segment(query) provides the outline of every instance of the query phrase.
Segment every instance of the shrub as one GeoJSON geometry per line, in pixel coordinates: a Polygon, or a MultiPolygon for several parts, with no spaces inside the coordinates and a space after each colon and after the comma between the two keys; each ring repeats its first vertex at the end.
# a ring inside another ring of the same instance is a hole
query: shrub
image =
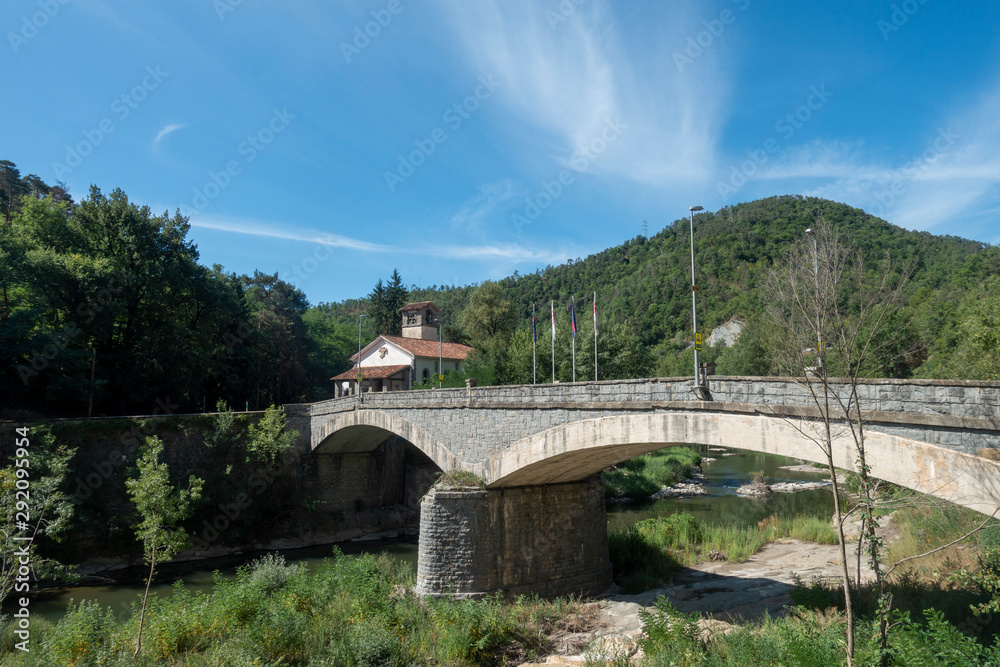
{"type": "Polygon", "coordinates": [[[259,588],[269,594],[283,587],[293,577],[302,571],[303,565],[287,565],[283,556],[276,553],[269,553],[252,562],[245,574],[247,585],[259,588]]]}

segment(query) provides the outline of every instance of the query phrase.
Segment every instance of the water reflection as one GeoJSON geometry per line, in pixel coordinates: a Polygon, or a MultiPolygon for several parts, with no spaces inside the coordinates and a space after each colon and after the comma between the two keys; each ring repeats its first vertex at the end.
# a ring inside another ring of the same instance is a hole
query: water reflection
{"type": "Polygon", "coordinates": [[[751,472],[762,471],[767,482],[821,481],[827,478],[824,470],[817,469],[817,473],[782,470],[783,466],[800,464],[799,460],[774,455],[731,449],[694,447],[702,457],[717,459],[702,466],[708,480],[706,487],[707,494],[680,499],[666,499],[652,502],[616,504],[608,507],[608,532],[626,528],[641,520],[658,516],[684,512],[707,524],[754,524],[775,513],[780,517],[800,516],[833,517],[833,496],[831,487],[787,493],[775,493],[764,499],[747,498],[736,494],[737,488],[750,482],[751,472]]]}

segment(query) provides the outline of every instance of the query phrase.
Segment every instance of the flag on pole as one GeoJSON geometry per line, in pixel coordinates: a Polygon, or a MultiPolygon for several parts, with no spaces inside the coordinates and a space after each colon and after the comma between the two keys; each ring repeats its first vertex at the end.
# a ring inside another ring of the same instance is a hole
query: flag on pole
{"type": "Polygon", "coordinates": [[[535,306],[533,303],[532,320],[532,331],[533,341],[537,341],[536,321],[535,310],[535,306]]]}
{"type": "Polygon", "coordinates": [[[571,296],[571,308],[570,306],[571,314],[571,325],[573,338],[575,338],[577,333],[577,327],[575,317],[575,304],[574,297],[571,296]]]}
{"type": "Polygon", "coordinates": [[[595,339],[598,333],[598,313],[596,299],[596,290],[594,293],[593,310],[594,325],[595,339]]]}
{"type": "Polygon", "coordinates": [[[552,319],[551,336],[553,343],[556,338],[556,321],[554,307],[554,301],[550,303],[551,307],[551,321],[552,319]]]}

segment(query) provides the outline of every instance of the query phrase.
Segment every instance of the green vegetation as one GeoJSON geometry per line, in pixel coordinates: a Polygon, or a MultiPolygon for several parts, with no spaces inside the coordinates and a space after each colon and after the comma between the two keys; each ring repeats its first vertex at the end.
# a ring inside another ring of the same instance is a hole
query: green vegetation
{"type": "MultiPolygon", "coordinates": [[[[256,423],[249,424],[247,445],[248,461],[268,462],[273,464],[279,455],[292,447],[298,435],[298,431],[290,431],[286,430],[287,417],[281,409],[272,405],[265,410],[265,415],[256,423]]],[[[224,428],[229,426],[224,424],[224,428]]]]}
{"type": "MultiPolygon", "coordinates": [[[[95,186],[81,202],[32,175],[22,177],[10,161],[0,164],[10,202],[0,256],[0,404],[52,416],[144,414],[167,395],[178,411],[191,412],[221,400],[262,410],[268,405],[330,397],[329,376],[346,369],[357,345],[359,313],[364,341],[380,333],[398,334],[400,303],[430,299],[439,307],[444,340],[473,343],[479,348],[465,370],[483,385],[531,381],[531,311],[538,307],[538,381],[552,381],[548,353],[550,301],[555,303],[557,321],[555,379],[566,382],[573,376],[567,308],[572,296],[578,305],[577,380],[593,380],[594,334],[588,315],[593,291],[597,292],[602,321],[597,352],[600,379],[689,375],[692,367],[686,220],[676,220],[651,237],[640,236],[586,258],[476,286],[406,287],[397,271],[364,298],[310,306],[303,293],[275,274],[236,275],[219,266],[202,267],[183,215],[156,214],[114,189],[108,196],[95,186]]],[[[903,230],[851,207],[821,199],[784,195],[699,214],[696,225],[700,320],[705,332],[735,317],[747,324],[734,346],[706,348],[701,360],[718,363],[718,373],[760,375],[774,372],[772,343],[780,339],[766,313],[765,279],[774,263],[821,217],[871,259],[889,254],[896,265],[910,268],[900,312],[887,323],[895,335],[864,370],[866,376],[1000,378],[996,333],[1000,307],[1000,250],[979,242],[903,230]]]]}
{"type": "Polygon", "coordinates": [[[157,437],[150,437],[138,462],[138,477],[126,480],[126,486],[130,497],[142,519],[134,528],[136,536],[143,543],[145,560],[150,568],[142,601],[134,655],[140,654],[143,626],[150,587],[155,573],[156,564],[169,561],[188,545],[188,534],[178,524],[190,515],[192,503],[200,500],[203,481],[193,475],[189,478],[187,489],[177,490],[171,485],[168,465],[159,461],[163,449],[162,442],[157,437]]]}
{"type": "Polygon", "coordinates": [[[313,574],[301,567],[286,565],[281,557],[264,558],[241,570],[235,581],[218,580],[212,594],[192,593],[178,583],[172,596],[150,598],[143,653],[133,661],[133,643],[139,615],[117,622],[111,612],[94,603],[80,602],[56,625],[32,624],[32,653],[12,651],[11,626],[0,632],[0,665],[78,666],[101,665],[197,665],[225,667],[256,664],[389,666],[420,665],[495,665],[542,654],[552,648],[547,637],[559,619],[581,619],[578,602],[560,600],[550,602],[521,598],[507,602],[496,596],[477,601],[433,600],[424,605],[405,588],[413,583],[410,569],[370,555],[348,558],[335,551],[332,559],[324,561],[313,574]]]}
{"type": "Polygon", "coordinates": [[[438,477],[434,486],[450,488],[485,488],[485,481],[477,475],[472,472],[457,470],[442,473],[438,477]]]}
{"type": "Polygon", "coordinates": [[[61,489],[75,450],[56,445],[56,439],[47,428],[33,428],[11,432],[15,458],[10,466],[0,468],[0,604],[14,591],[21,592],[26,581],[17,582],[19,566],[26,555],[37,576],[73,579],[66,568],[45,554],[39,547],[43,542],[59,541],[70,527],[73,516],[73,506],[67,496],[61,489]],[[16,539],[26,536],[34,537],[28,545],[16,539]],[[18,528],[23,521],[25,528],[18,528]]]}
{"type": "Polygon", "coordinates": [[[606,498],[611,499],[626,498],[632,500],[645,500],[665,486],[670,486],[690,477],[701,461],[701,457],[692,449],[687,447],[670,447],[630,459],[604,472],[606,498]]]}
{"type": "MultiPolygon", "coordinates": [[[[845,626],[842,615],[825,611],[797,610],[787,617],[744,624],[726,633],[714,633],[705,642],[699,629],[698,616],[678,613],[665,598],[660,598],[654,611],[642,615],[646,637],[641,644],[646,656],[643,664],[649,667],[756,667],[763,665],[780,665],[784,667],[832,667],[846,664],[843,645],[845,626]]],[[[889,633],[891,651],[886,664],[903,667],[968,667],[997,665],[1000,660],[1000,643],[984,646],[943,619],[939,612],[928,610],[916,620],[907,613],[894,613],[889,633]]],[[[863,665],[878,664],[877,625],[866,622],[859,625],[855,663],[863,665]]]]}
{"type": "Polygon", "coordinates": [[[708,559],[712,554],[733,562],[744,562],[768,543],[780,539],[789,538],[834,545],[838,538],[828,522],[813,517],[780,519],[773,515],[756,525],[703,525],[688,514],[680,513],[643,520],[624,530],[615,531],[609,534],[609,550],[614,572],[623,579],[623,592],[630,594],[656,587],[682,566],[689,566],[708,559]]]}

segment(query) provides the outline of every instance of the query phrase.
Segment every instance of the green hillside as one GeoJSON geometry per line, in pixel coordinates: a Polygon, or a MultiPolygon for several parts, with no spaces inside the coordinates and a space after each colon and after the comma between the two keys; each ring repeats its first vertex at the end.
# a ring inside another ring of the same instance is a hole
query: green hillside
{"type": "MultiPolygon", "coordinates": [[[[894,264],[909,267],[910,274],[900,326],[908,326],[909,354],[907,364],[897,363],[894,374],[973,377],[974,369],[953,368],[965,342],[961,333],[975,306],[990,294],[989,281],[1000,275],[1000,248],[956,237],[904,230],[853,207],[827,200],[797,196],[781,196],[746,203],[695,216],[695,248],[699,294],[699,328],[706,332],[735,316],[750,323],[751,335],[762,311],[761,288],[771,266],[821,216],[872,261],[890,256],[894,264]]],[[[547,332],[549,301],[556,301],[557,315],[563,322],[570,297],[576,298],[581,331],[587,334],[592,293],[597,290],[601,323],[623,322],[659,359],[651,372],[687,374],[688,363],[677,358],[691,341],[689,220],[681,219],[649,238],[639,236],[619,246],[528,275],[515,275],[499,281],[519,317],[521,329],[528,327],[533,303],[547,332]]],[[[432,300],[441,308],[445,322],[459,322],[474,287],[432,287],[410,290],[412,300],[432,300]]],[[[364,305],[363,301],[321,306],[323,310],[338,319],[364,305]]],[[[454,325],[446,330],[454,339],[463,335],[454,325]]]]}

